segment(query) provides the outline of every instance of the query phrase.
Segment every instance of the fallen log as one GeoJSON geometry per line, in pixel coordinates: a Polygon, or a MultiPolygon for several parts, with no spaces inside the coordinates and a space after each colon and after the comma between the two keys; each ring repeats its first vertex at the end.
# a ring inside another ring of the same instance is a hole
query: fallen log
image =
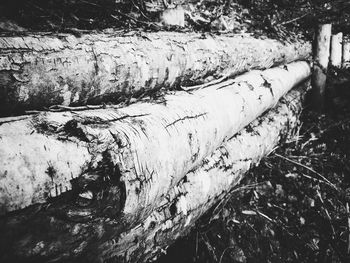
{"type": "Polygon", "coordinates": [[[311,53],[311,45],[307,42],[300,42],[289,44],[270,39],[259,39],[246,34],[241,35],[221,36],[206,35],[194,33],[180,33],[168,32],[146,33],[130,32],[132,33],[104,33],[88,34],[77,37],[73,35],[65,34],[54,35],[42,34],[29,35],[21,37],[0,37],[0,116],[6,116],[22,114],[25,110],[38,109],[43,109],[52,105],[76,106],[89,104],[114,103],[133,101],[135,97],[143,96],[161,88],[178,88],[180,84],[184,86],[198,84],[208,81],[213,76],[217,78],[235,75],[253,69],[264,69],[275,65],[288,63],[294,61],[307,59],[311,53]]]}
{"type": "Polygon", "coordinates": [[[225,141],[268,109],[274,106],[282,96],[295,86],[310,76],[310,65],[306,62],[297,62],[263,71],[254,71],[224,82],[189,92],[178,92],[167,95],[159,101],[137,103],[121,109],[112,108],[74,112],[54,113],[50,112],[15,118],[5,118],[0,123],[0,214],[20,209],[36,203],[44,203],[51,197],[55,197],[73,189],[72,179],[81,178],[80,187],[100,178],[114,181],[120,194],[120,206],[115,207],[114,214],[122,213],[130,221],[136,221],[149,215],[162,197],[172,187],[188,172],[198,166],[205,157],[209,155],[225,141]]]}
{"type": "Polygon", "coordinates": [[[281,141],[285,141],[292,137],[297,127],[299,115],[302,109],[303,98],[310,85],[306,83],[298,89],[290,91],[275,108],[253,122],[247,127],[231,138],[216,150],[211,156],[204,159],[202,165],[194,171],[189,173],[173,188],[169,192],[164,199],[162,205],[156,209],[149,217],[140,224],[122,234],[123,238],[115,244],[110,240],[99,246],[103,260],[112,258],[117,261],[122,260],[136,262],[144,262],[156,258],[163,253],[165,248],[169,247],[175,240],[184,235],[192,228],[197,220],[215,204],[219,205],[225,202],[248,170],[258,165],[261,159],[273,151],[274,147],[281,141]],[[138,243],[134,243],[137,236],[138,243]]]}
{"type": "MultiPolygon", "coordinates": [[[[194,170],[188,173],[162,197],[162,201],[145,220],[130,229],[125,226],[130,223],[107,213],[108,203],[95,215],[87,217],[91,205],[84,210],[70,199],[72,196],[64,196],[60,199],[51,200],[48,205],[36,205],[17,213],[0,218],[0,256],[1,262],[9,262],[15,258],[17,262],[32,260],[36,262],[57,262],[79,260],[86,262],[144,262],[157,256],[178,237],[186,233],[201,215],[220,200],[222,201],[229,197],[230,192],[243,176],[253,165],[257,165],[262,157],[272,151],[279,141],[285,139],[292,134],[297,124],[299,114],[302,108],[302,100],[306,91],[306,85],[288,93],[275,108],[253,122],[244,130],[228,139],[210,155],[202,160],[201,164],[194,170]]],[[[108,197],[104,200],[108,202],[108,197]]]]}

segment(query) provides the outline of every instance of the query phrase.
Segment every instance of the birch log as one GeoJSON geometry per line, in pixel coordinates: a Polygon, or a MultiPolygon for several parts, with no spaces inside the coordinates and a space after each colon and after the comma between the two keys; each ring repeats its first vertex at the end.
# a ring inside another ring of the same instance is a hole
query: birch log
{"type": "Polygon", "coordinates": [[[284,66],[263,71],[254,71],[230,80],[189,93],[183,92],[167,95],[160,101],[134,104],[118,110],[112,108],[77,112],[53,113],[44,113],[26,117],[18,117],[18,121],[4,119],[0,129],[0,212],[4,213],[22,208],[37,203],[43,203],[50,197],[55,197],[73,188],[70,180],[78,177],[85,178],[103,177],[107,173],[122,185],[122,209],[125,217],[144,218],[150,214],[154,207],[169,189],[175,185],[186,173],[199,165],[202,160],[228,139],[268,109],[274,106],[280,98],[293,87],[310,76],[310,68],[308,62],[296,62],[284,66]]]}
{"type": "Polygon", "coordinates": [[[40,109],[54,105],[74,106],[81,105],[128,101],[133,97],[141,96],[162,88],[166,89],[189,85],[199,84],[207,81],[213,76],[217,78],[238,74],[253,69],[264,69],[276,65],[294,61],[307,59],[311,53],[311,47],[310,43],[303,42],[284,44],[278,41],[269,39],[258,39],[248,35],[215,36],[190,33],[159,32],[155,33],[142,33],[132,32],[127,34],[117,33],[100,33],[85,35],[78,37],[66,34],[56,35],[34,35],[22,37],[0,37],[0,116],[8,116],[21,113],[25,110],[40,109]]]}
{"type": "Polygon", "coordinates": [[[162,197],[161,201],[149,216],[134,227],[128,228],[129,223],[121,218],[117,219],[107,211],[109,197],[105,197],[105,209],[98,208],[98,203],[83,208],[71,201],[72,195],[65,195],[60,199],[51,200],[49,205],[36,205],[12,215],[0,219],[0,230],[2,234],[0,238],[0,260],[7,262],[16,258],[16,262],[26,262],[33,259],[37,262],[49,261],[54,262],[60,261],[107,262],[144,262],[159,256],[162,251],[180,236],[185,234],[202,214],[219,201],[229,197],[230,192],[243,176],[253,165],[257,165],[262,157],[272,151],[279,141],[291,135],[297,124],[299,114],[302,107],[302,99],[306,90],[304,86],[288,93],[274,109],[253,122],[244,130],[228,139],[210,155],[202,160],[199,167],[188,173],[162,197]],[[91,206],[95,208],[96,214],[87,214],[93,210],[91,206]]]}
{"type": "Polygon", "coordinates": [[[341,67],[342,59],[343,33],[339,32],[339,33],[332,35],[331,40],[331,47],[330,60],[330,64],[334,67],[339,68],[341,67]]]}
{"type": "Polygon", "coordinates": [[[330,54],[330,46],[332,26],[331,24],[322,24],[324,25],[319,25],[316,37],[316,49],[315,53],[314,58],[315,63],[313,69],[312,84],[313,88],[312,97],[312,102],[314,110],[322,111],[324,110],[325,96],[325,91],[327,76],[328,67],[330,54]]]}

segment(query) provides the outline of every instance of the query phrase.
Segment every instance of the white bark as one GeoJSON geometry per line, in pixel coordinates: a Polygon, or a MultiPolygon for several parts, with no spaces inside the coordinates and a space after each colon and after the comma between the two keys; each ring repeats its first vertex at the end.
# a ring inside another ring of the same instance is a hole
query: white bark
{"type": "Polygon", "coordinates": [[[324,25],[319,25],[316,37],[316,52],[314,56],[314,61],[315,61],[313,69],[312,85],[313,87],[312,100],[313,108],[319,111],[323,111],[324,109],[325,90],[327,78],[327,74],[330,54],[330,48],[332,25],[330,24],[322,24],[324,25]]]}
{"type": "Polygon", "coordinates": [[[205,157],[209,155],[225,141],[268,109],[274,106],[281,97],[292,88],[309,77],[310,68],[307,62],[295,62],[282,67],[248,73],[231,80],[189,93],[181,92],[167,95],[160,101],[151,101],[147,103],[137,103],[121,109],[110,108],[77,112],[45,113],[27,117],[19,117],[18,121],[4,122],[0,126],[0,205],[2,213],[19,209],[32,204],[45,202],[49,196],[54,197],[72,188],[71,180],[86,174],[97,174],[105,173],[106,163],[117,168],[116,175],[125,187],[125,201],[123,211],[125,217],[138,215],[141,219],[147,217],[167,191],[181,180],[187,172],[197,167],[205,157]]]}
{"type": "Polygon", "coordinates": [[[185,25],[185,12],[183,7],[182,6],[178,6],[174,8],[169,8],[164,10],[161,15],[161,21],[166,25],[177,26],[184,27],[185,25]]]}
{"type": "MultiPolygon", "coordinates": [[[[189,172],[163,195],[148,217],[143,220],[139,219],[135,222],[107,213],[118,199],[113,199],[115,192],[108,193],[105,188],[102,192],[105,198],[100,205],[98,200],[94,201],[97,205],[92,205],[82,208],[72,204],[71,198],[63,197],[56,201],[50,200],[49,204],[42,206],[36,206],[8,215],[8,219],[2,221],[0,225],[0,248],[4,251],[0,255],[0,261],[7,262],[14,262],[13,258],[22,259],[24,263],[35,259],[35,261],[92,262],[142,262],[160,255],[162,250],[169,246],[180,236],[184,235],[193,227],[196,220],[215,204],[228,198],[233,188],[251,167],[258,164],[263,157],[272,151],[277,144],[292,135],[297,125],[300,112],[302,108],[302,99],[306,91],[307,84],[290,92],[280,101],[276,107],[254,121],[249,126],[227,140],[213,152],[202,160],[196,168],[189,172]]],[[[159,183],[155,181],[150,183],[159,183]]]]}
{"type": "Polygon", "coordinates": [[[40,109],[54,105],[71,105],[100,104],[104,102],[124,102],[150,93],[160,89],[173,89],[178,87],[203,83],[214,77],[219,78],[225,76],[235,75],[253,69],[264,69],[276,65],[307,59],[311,53],[311,45],[301,41],[297,43],[285,44],[275,40],[267,39],[258,39],[248,35],[224,35],[218,36],[193,33],[180,33],[168,32],[146,33],[131,32],[127,34],[112,32],[106,33],[84,35],[80,37],[66,34],[56,35],[31,35],[24,37],[0,37],[0,116],[8,116],[14,113],[19,114],[25,110],[40,109]]]}
{"type": "Polygon", "coordinates": [[[340,32],[340,33],[332,35],[331,40],[331,45],[330,64],[333,66],[337,68],[340,68],[342,63],[342,56],[343,38],[343,33],[340,32]]]}
{"type": "Polygon", "coordinates": [[[343,52],[342,50],[343,55],[342,60],[342,67],[344,68],[348,68],[350,65],[350,42],[348,38],[343,40],[343,52]]]}
{"type": "Polygon", "coordinates": [[[307,84],[299,89],[290,91],[277,106],[266,114],[253,122],[246,128],[228,140],[208,157],[204,159],[200,167],[186,175],[186,179],[182,180],[168,192],[161,205],[145,220],[141,224],[122,234],[123,238],[115,244],[109,241],[104,243],[100,247],[104,252],[102,257],[106,259],[113,257],[122,258],[127,261],[143,262],[153,257],[159,256],[164,248],[168,247],[175,240],[189,231],[203,214],[216,203],[222,202],[230,196],[230,192],[253,166],[257,166],[262,158],[269,154],[281,140],[281,136],[285,139],[293,134],[293,130],[297,127],[305,89],[311,86],[307,84]],[[171,204],[177,208],[171,213],[165,213],[164,210],[170,210],[171,204]],[[139,243],[135,244],[134,239],[137,235],[139,243]]]}
{"type": "Polygon", "coordinates": [[[319,65],[321,67],[324,69],[328,68],[330,53],[331,34],[332,30],[332,25],[330,24],[321,24],[323,25],[319,25],[317,33],[316,44],[316,51],[314,59],[319,65]]]}

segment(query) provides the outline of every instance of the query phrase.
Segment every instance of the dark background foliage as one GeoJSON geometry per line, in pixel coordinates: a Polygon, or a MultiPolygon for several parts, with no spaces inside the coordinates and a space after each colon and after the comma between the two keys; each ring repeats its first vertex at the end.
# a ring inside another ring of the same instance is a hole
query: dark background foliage
{"type": "MultiPolygon", "coordinates": [[[[181,3],[195,7],[198,12],[207,17],[218,15],[218,9],[222,13],[235,12],[235,17],[239,22],[248,24],[247,28],[254,30],[285,26],[288,31],[301,31],[311,34],[316,23],[331,22],[335,24],[335,30],[340,30],[346,33],[350,30],[349,28],[350,1],[344,0],[217,0],[184,0],[180,1],[138,0],[1,0],[0,5],[0,21],[9,20],[20,27],[30,30],[53,31],[62,31],[70,29],[88,30],[110,28],[138,28],[143,27],[160,30],[153,23],[157,22],[157,13],[149,6],[157,6],[164,9],[163,2],[181,3]]],[[[193,29],[197,30],[210,30],[207,24],[193,29]]]]}

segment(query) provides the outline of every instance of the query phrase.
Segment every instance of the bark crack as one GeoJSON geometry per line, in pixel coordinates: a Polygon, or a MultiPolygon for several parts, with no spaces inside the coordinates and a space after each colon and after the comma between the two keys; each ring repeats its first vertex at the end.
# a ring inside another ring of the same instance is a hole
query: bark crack
{"type": "Polygon", "coordinates": [[[173,125],[174,125],[179,122],[182,121],[189,119],[194,119],[207,115],[207,113],[203,113],[201,114],[200,114],[192,116],[188,116],[178,119],[171,123],[165,126],[165,128],[167,128],[173,125]]]}

